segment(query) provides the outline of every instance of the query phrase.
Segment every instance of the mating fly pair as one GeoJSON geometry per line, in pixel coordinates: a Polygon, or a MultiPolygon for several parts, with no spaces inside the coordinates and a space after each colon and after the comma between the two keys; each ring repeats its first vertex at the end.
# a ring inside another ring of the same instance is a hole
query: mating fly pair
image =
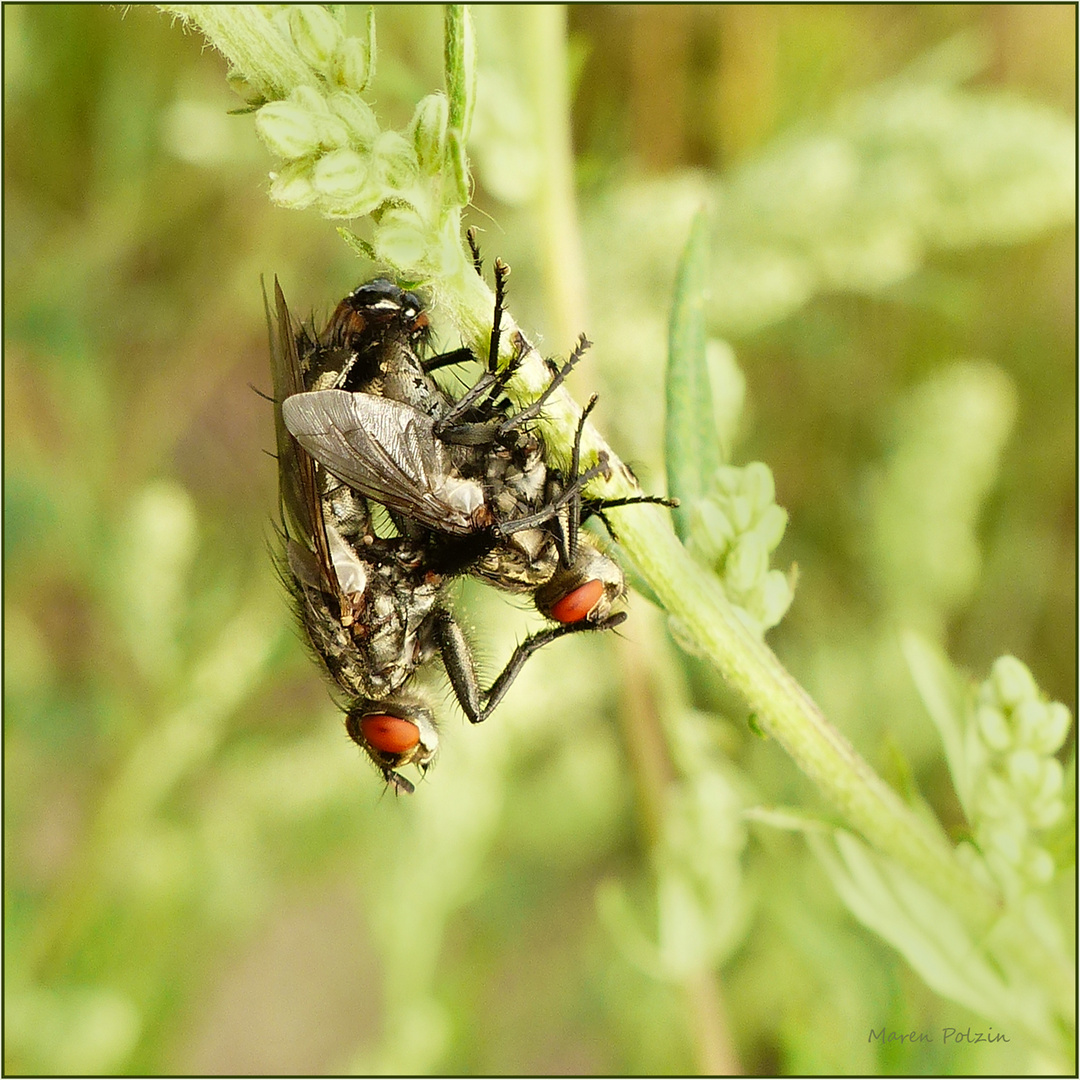
{"type": "Polygon", "coordinates": [[[486,373],[459,400],[449,398],[430,377],[433,369],[475,358],[467,349],[421,360],[430,330],[420,299],[383,278],[363,285],[341,302],[321,335],[292,325],[280,286],[275,282],[276,322],[270,317],[278,459],[287,554],[279,565],[313,649],[347,697],[346,729],[399,791],[413,786],[395,770],[410,763],[425,771],[437,752],[438,734],[430,709],[407,685],[420,667],[439,654],[457,699],[472,722],[489,716],[533,652],[566,633],[613,628],[626,617],[610,608],[626,589],[620,569],[577,529],[582,518],[613,504],[582,499],[582,486],[606,468],[606,459],[579,473],[580,425],[569,476],[547,465],[543,441],[527,426],[585,349],[585,339],[537,402],[515,413],[502,391],[528,346],[520,340],[514,362],[499,372],[497,362],[506,267],[496,263],[496,312],[486,373]],[[539,611],[559,624],[522,641],[490,689],[481,692],[465,637],[445,601],[446,583],[467,572],[510,592],[533,594],[539,611]],[[368,500],[387,508],[398,536],[377,536],[368,500]]]}

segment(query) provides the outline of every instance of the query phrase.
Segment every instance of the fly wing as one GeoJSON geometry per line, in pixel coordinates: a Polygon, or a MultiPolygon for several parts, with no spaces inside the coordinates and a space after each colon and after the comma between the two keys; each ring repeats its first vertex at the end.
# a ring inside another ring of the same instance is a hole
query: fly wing
{"type": "Polygon", "coordinates": [[[345,611],[344,600],[330,552],[313,460],[288,431],[282,413],[282,403],[291,396],[303,392],[304,388],[296,337],[280,285],[276,277],[274,282],[276,319],[271,314],[264,287],[264,303],[270,339],[274,397],[274,408],[280,497],[286,534],[313,550],[324,587],[339,600],[339,608],[345,611]]]}
{"type": "Polygon", "coordinates": [[[454,471],[445,447],[434,435],[432,417],[408,405],[373,395],[335,390],[301,393],[284,400],[282,412],[286,427],[306,451],[327,470],[353,489],[430,529],[465,536],[478,530],[476,513],[484,504],[483,490],[478,482],[463,478],[454,471]]]}

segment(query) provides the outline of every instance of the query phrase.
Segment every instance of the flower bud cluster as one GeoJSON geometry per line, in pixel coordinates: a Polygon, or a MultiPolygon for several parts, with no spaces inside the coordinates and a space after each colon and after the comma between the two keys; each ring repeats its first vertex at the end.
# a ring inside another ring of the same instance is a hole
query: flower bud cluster
{"type": "Polygon", "coordinates": [[[256,113],[256,129],[266,145],[285,164],[271,175],[270,196],[277,205],[295,209],[313,207],[326,217],[349,219],[371,214],[376,218],[372,246],[377,258],[400,267],[440,263],[445,210],[468,203],[468,167],[459,133],[450,127],[450,106],[444,93],[432,93],[421,100],[405,132],[382,130],[372,109],[360,95],[370,77],[374,59],[368,40],[345,37],[339,23],[320,6],[290,8],[280,19],[298,54],[312,71],[312,83],[296,87],[286,98],[265,103],[256,113]]]}
{"type": "Polygon", "coordinates": [[[791,584],[782,571],[769,569],[770,557],[782,538],[787,524],[787,512],[775,503],[775,489],[772,474],[767,465],[756,461],[744,467],[724,465],[717,470],[710,493],[690,506],[690,549],[697,559],[714,570],[721,581],[727,596],[746,616],[749,623],[759,634],[778,624],[794,597],[791,584]]]}
{"type": "Polygon", "coordinates": [[[1063,745],[1073,719],[1065,705],[1044,699],[1027,667],[1013,656],[1004,656],[995,661],[989,677],[978,689],[968,733],[978,752],[969,756],[981,763],[974,771],[970,809],[976,842],[992,875],[1007,892],[1013,893],[1049,882],[1056,869],[1051,853],[1038,843],[1034,835],[1058,822],[1065,812],[1062,765],[1053,754],[1063,745]]]}
{"type": "Polygon", "coordinates": [[[418,175],[417,155],[407,139],[394,131],[382,131],[370,106],[353,90],[340,90],[326,95],[310,85],[298,87],[285,100],[267,103],[256,113],[256,129],[270,150],[287,163],[272,176],[270,196],[278,205],[296,209],[314,206],[327,216],[349,218],[367,214],[384,202],[409,189],[418,175]]]}
{"type": "Polygon", "coordinates": [[[330,85],[360,92],[366,88],[373,73],[372,40],[370,30],[366,37],[347,37],[337,19],[321,5],[292,5],[281,12],[284,29],[299,55],[319,81],[330,85]]]}

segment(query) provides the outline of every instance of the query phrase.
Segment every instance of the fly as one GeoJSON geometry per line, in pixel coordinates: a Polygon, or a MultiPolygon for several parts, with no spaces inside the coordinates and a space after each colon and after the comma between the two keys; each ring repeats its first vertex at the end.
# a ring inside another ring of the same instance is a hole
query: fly
{"type": "Polygon", "coordinates": [[[369,508],[365,500],[324,472],[286,430],[280,402],[305,389],[304,362],[311,360],[304,333],[295,334],[280,286],[275,279],[276,324],[266,303],[273,371],[275,422],[281,510],[285,549],[277,563],[311,647],[345,697],[346,729],[397,791],[411,792],[414,785],[396,770],[411,763],[424,772],[438,753],[438,732],[431,710],[423,699],[405,688],[415,672],[436,651],[444,580],[424,567],[422,552],[409,541],[374,537],[369,508]]]}

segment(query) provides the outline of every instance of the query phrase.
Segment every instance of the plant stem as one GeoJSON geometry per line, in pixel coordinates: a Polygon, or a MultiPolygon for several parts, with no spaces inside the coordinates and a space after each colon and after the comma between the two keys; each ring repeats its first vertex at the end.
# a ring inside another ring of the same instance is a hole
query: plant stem
{"type": "MultiPolygon", "coordinates": [[[[685,637],[747,701],[762,729],[774,737],[845,818],[882,853],[892,856],[914,876],[980,925],[987,926],[996,913],[996,900],[957,862],[946,839],[913,814],[825,719],[820,710],[769,649],[744,626],[713,576],[692,561],[673,533],[666,514],[656,507],[640,506],[628,512],[610,512],[621,543],[685,637]]],[[[546,182],[542,216],[545,229],[549,231],[547,271],[552,296],[569,297],[565,314],[574,318],[572,296],[583,296],[569,141],[565,51],[565,16],[560,9],[529,9],[523,17],[533,20],[534,82],[553,170],[546,182]]],[[[261,7],[180,5],[165,9],[196,23],[250,82],[281,91],[311,79],[308,70],[299,70],[279,31],[261,7]]],[[[486,352],[493,301],[489,288],[472,272],[462,250],[460,261],[431,285],[436,299],[442,300],[480,356],[486,352]]],[[[568,458],[580,408],[562,391],[545,407],[544,427],[553,456],[568,458]]],[[[638,493],[636,482],[590,425],[582,442],[587,455],[607,452],[612,479],[594,484],[596,494],[613,498],[638,493]]],[[[508,392],[520,402],[538,396],[551,376],[537,351],[531,348],[508,392]]],[[[508,313],[504,322],[503,357],[510,358],[516,328],[508,313]]]]}
{"type": "Polygon", "coordinates": [[[531,43],[522,58],[523,72],[537,127],[539,151],[545,167],[535,207],[545,295],[550,305],[551,330],[556,340],[570,344],[588,323],[587,279],[577,212],[569,95],[569,76],[566,52],[567,17],[564,5],[523,5],[517,9],[521,38],[531,43]]]}
{"type": "Polygon", "coordinates": [[[206,37],[255,88],[269,98],[283,96],[293,87],[312,83],[311,70],[300,61],[291,43],[283,39],[264,8],[256,5],[218,4],[160,5],[161,9],[197,26],[206,37]]]}
{"type": "MultiPolygon", "coordinates": [[[[998,903],[957,861],[947,840],[909,810],[825,717],[766,644],[747,630],[716,579],[691,558],[673,533],[667,512],[652,506],[636,506],[624,511],[608,511],[621,545],[695,650],[712,662],[723,678],[744,697],[762,729],[774,737],[844,818],[882,853],[894,858],[914,876],[982,926],[990,925],[998,903]]],[[[480,356],[491,320],[491,292],[467,273],[432,285],[459,317],[464,334],[475,342],[480,356]]],[[[564,246],[566,229],[576,233],[576,215],[556,219],[573,200],[570,171],[561,168],[546,178],[544,188],[564,190],[545,199],[544,228],[551,231],[547,245],[558,261],[574,244],[564,246]]],[[[550,398],[540,422],[553,457],[568,459],[580,409],[562,389],[550,398]]],[[[635,479],[589,423],[582,438],[586,456],[603,451],[608,455],[612,479],[596,482],[590,490],[605,498],[641,494],[635,479]]],[[[551,377],[539,353],[531,348],[508,390],[521,403],[537,397],[551,377]]],[[[504,318],[503,355],[509,359],[515,322],[508,312],[504,318]]],[[[553,111],[555,103],[542,97],[539,111],[553,111]]]]}
{"type": "Polygon", "coordinates": [[[916,878],[982,926],[988,926],[997,911],[997,901],[959,864],[946,840],[908,809],[825,717],[768,646],[745,627],[716,581],[691,559],[673,533],[661,509],[643,506],[611,513],[621,545],[677,624],[679,630],[746,700],[762,729],[775,738],[828,800],[878,851],[896,859],[916,878]]]}

